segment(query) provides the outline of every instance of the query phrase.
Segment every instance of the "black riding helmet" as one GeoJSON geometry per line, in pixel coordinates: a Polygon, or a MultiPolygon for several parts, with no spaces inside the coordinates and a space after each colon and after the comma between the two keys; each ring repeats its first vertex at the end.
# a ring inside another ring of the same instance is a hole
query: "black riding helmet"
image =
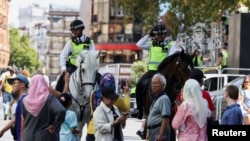
{"type": "Polygon", "coordinates": [[[77,29],[82,29],[82,31],[85,27],[82,21],[80,20],[74,20],[72,23],[71,21],[70,28],[71,31],[77,29]]]}
{"type": "Polygon", "coordinates": [[[156,25],[153,29],[153,34],[156,35],[158,34],[167,35],[167,31],[164,25],[160,24],[156,25]]]}

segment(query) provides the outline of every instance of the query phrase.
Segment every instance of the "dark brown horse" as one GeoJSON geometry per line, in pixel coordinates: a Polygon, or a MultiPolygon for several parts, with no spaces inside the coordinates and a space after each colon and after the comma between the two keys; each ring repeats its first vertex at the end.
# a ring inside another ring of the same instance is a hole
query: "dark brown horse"
{"type": "MultiPolygon", "coordinates": [[[[173,108],[175,104],[175,100],[177,96],[185,82],[189,77],[190,69],[193,69],[193,64],[191,56],[188,54],[184,53],[184,51],[182,51],[174,54],[166,58],[159,64],[158,69],[157,71],[164,75],[167,81],[167,84],[165,89],[166,93],[170,99],[173,108]]],[[[154,98],[154,97],[150,92],[150,87],[151,77],[144,80],[143,79],[144,83],[136,86],[136,96],[137,104],[139,103],[138,109],[139,111],[139,116],[142,112],[145,118],[148,116],[150,107],[154,98]]],[[[174,114],[174,112],[172,109],[171,113],[172,113],[171,117],[171,121],[174,114]]],[[[171,139],[171,141],[173,141],[176,139],[171,139]]],[[[171,135],[174,136],[176,135],[171,135]]]]}

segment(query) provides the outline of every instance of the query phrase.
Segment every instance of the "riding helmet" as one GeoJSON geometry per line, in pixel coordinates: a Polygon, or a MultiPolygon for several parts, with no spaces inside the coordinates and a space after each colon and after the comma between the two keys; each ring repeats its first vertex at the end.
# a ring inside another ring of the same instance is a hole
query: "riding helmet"
{"type": "Polygon", "coordinates": [[[77,29],[81,29],[79,28],[84,29],[85,28],[84,23],[80,20],[76,20],[72,21],[70,25],[70,29],[71,31],[77,29]]]}
{"type": "Polygon", "coordinates": [[[167,33],[167,31],[164,25],[160,24],[156,25],[153,29],[153,34],[155,35],[159,34],[163,34],[166,35],[167,33]]]}

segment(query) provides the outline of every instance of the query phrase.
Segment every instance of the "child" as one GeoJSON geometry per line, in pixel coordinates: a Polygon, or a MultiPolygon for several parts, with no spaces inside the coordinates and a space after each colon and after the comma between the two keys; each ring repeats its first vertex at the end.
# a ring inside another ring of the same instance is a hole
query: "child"
{"type": "Polygon", "coordinates": [[[227,108],[225,110],[222,115],[221,122],[220,124],[223,125],[242,125],[243,123],[243,116],[240,107],[241,106],[237,103],[239,95],[239,91],[238,87],[237,87],[233,85],[228,85],[230,86],[227,86],[224,96],[225,99],[227,104],[227,108]]]}
{"type": "Polygon", "coordinates": [[[75,134],[79,134],[80,131],[77,128],[77,117],[75,112],[68,109],[71,105],[72,104],[72,100],[71,96],[68,93],[64,93],[60,95],[60,99],[59,99],[62,105],[67,109],[64,122],[62,123],[60,131],[60,141],[77,141],[77,138],[75,134]]]}

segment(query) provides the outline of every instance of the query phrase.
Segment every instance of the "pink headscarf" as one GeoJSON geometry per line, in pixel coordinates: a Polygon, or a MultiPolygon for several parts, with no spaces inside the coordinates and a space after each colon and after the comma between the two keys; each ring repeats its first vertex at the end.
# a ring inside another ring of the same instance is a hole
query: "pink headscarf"
{"type": "Polygon", "coordinates": [[[49,94],[49,91],[48,86],[43,75],[36,75],[32,77],[31,81],[31,85],[28,91],[28,95],[24,98],[23,102],[26,109],[29,113],[36,117],[40,112],[44,105],[49,94]]]}

